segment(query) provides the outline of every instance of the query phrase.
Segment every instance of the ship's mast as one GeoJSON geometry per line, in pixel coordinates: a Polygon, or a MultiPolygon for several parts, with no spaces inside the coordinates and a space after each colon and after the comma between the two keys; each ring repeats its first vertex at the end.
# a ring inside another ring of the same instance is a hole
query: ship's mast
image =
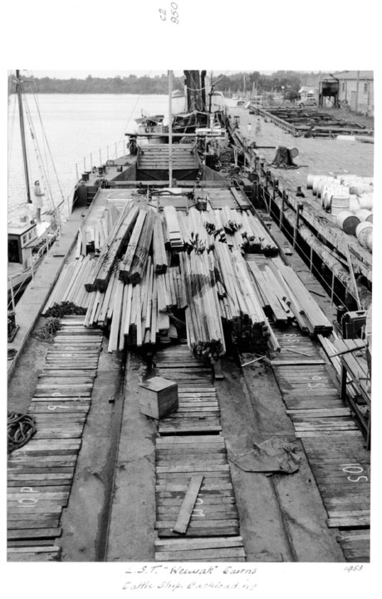
{"type": "Polygon", "coordinates": [[[169,187],[173,186],[172,185],[172,71],[170,70],[168,71],[169,87],[169,187]]]}
{"type": "Polygon", "coordinates": [[[23,156],[24,172],[27,194],[27,199],[28,203],[32,203],[30,191],[29,178],[26,147],[25,136],[24,116],[23,112],[22,93],[22,82],[20,78],[20,71],[16,69],[16,90],[18,95],[19,105],[19,115],[21,136],[23,156]]]}

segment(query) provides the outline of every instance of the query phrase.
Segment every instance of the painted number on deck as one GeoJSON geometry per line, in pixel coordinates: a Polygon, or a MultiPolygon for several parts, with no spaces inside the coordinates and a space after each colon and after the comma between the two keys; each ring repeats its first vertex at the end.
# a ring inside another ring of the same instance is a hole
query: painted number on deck
{"type": "Polygon", "coordinates": [[[348,476],[347,479],[351,482],[358,482],[362,480],[368,481],[368,477],[360,474],[365,471],[364,470],[359,464],[342,464],[341,467],[343,472],[347,474],[356,475],[361,475],[356,477],[348,476]]]}

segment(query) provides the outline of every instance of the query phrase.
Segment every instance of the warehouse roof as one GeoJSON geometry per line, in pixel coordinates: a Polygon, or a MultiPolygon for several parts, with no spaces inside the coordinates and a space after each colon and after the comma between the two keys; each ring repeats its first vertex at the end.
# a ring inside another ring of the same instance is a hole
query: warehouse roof
{"type": "Polygon", "coordinates": [[[362,70],[360,71],[346,71],[338,72],[333,74],[335,78],[337,78],[341,80],[343,79],[347,79],[356,80],[357,78],[357,73],[359,73],[359,79],[374,79],[374,72],[372,71],[362,70]]]}

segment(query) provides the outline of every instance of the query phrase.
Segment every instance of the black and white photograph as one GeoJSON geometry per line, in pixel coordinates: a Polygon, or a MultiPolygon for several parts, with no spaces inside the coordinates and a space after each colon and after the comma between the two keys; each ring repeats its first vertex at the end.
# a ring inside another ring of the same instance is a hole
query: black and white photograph
{"type": "Polygon", "coordinates": [[[378,457],[379,413],[370,407],[378,376],[378,296],[372,321],[373,266],[378,248],[378,185],[375,126],[378,71],[372,36],[360,33],[344,5],[345,22],[340,22],[341,9],[319,4],[301,19],[302,1],[278,11],[251,3],[145,2],[140,7],[92,5],[90,22],[84,5],[58,17],[45,16],[46,0],[40,1],[18,49],[15,29],[2,73],[7,146],[5,183],[7,255],[7,351],[6,396],[7,440],[4,481],[7,587],[20,577],[20,590],[32,597],[135,594],[160,597],[194,592],[265,597],[282,593],[285,597],[371,594],[379,531],[378,498],[371,500],[371,454],[378,457]]]}

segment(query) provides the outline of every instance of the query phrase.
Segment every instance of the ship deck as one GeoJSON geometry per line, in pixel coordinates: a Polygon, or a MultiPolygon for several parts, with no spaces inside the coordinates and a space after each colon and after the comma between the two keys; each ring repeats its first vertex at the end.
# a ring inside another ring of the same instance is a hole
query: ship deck
{"type": "MultiPolygon", "coordinates": [[[[341,463],[357,463],[368,475],[369,453],[363,449],[362,435],[339,396],[338,385],[317,342],[288,330],[276,332],[284,342],[280,357],[270,367],[257,364],[242,368],[228,357],[223,360],[224,380],[211,382],[212,371],[201,370],[183,345],[158,351],[151,371],[142,355],[128,351],[124,375],[121,356],[107,353],[107,340],[95,329],[83,329],[81,316],[64,320],[64,327],[52,345],[31,339],[9,384],[9,402],[14,410],[26,411],[37,416],[39,434],[9,458],[9,559],[13,561],[98,561],[228,561],[275,562],[286,561],[341,562],[355,559],[351,549],[358,541],[356,561],[368,561],[368,544],[356,534],[362,513],[362,527],[369,521],[369,484],[357,485],[357,498],[352,497],[354,482],[347,489],[341,463]],[[246,471],[234,464],[237,456],[251,449],[252,444],[277,439],[295,446],[302,463],[294,475],[276,474],[268,478],[262,472],[246,471]],[[141,379],[157,374],[169,376],[180,384],[181,412],[158,423],[141,415],[137,399],[141,379]],[[172,521],[179,509],[179,491],[184,492],[192,474],[206,477],[202,494],[209,519],[198,521],[199,507],[191,521],[190,533],[180,544],[171,531],[172,521]],[[299,350],[316,358],[314,375],[325,381],[331,400],[319,390],[305,391],[310,381],[296,380],[312,360],[285,352],[298,344],[299,350]],[[30,494],[20,494],[20,484],[38,491],[37,503],[26,508],[19,504],[30,494]],[[217,444],[211,459],[200,455],[200,443],[217,444]],[[355,537],[348,551],[346,530],[352,530],[355,537]],[[350,525],[340,533],[344,549],[337,543],[338,527],[350,525]],[[24,530],[19,522],[21,514],[28,514],[24,530]],[[75,349],[76,357],[64,352],[67,345],[75,349]],[[175,443],[177,451],[169,452],[168,446],[175,443]],[[323,455],[325,467],[316,462],[323,455]],[[221,505],[211,518],[216,502],[221,505]],[[294,335],[293,346],[289,342],[289,335],[294,335]],[[192,434],[200,435],[198,444],[192,434]]],[[[313,279],[296,254],[292,254],[294,270],[304,271],[307,283],[328,314],[335,315],[322,288],[313,279]]],[[[90,210],[86,224],[96,221],[111,190],[101,190],[90,210]]],[[[242,354],[242,361],[253,359],[253,354],[242,354]]],[[[119,189],[116,202],[126,193],[119,189]]]]}
{"type": "MultiPolygon", "coordinates": [[[[127,355],[107,353],[107,341],[97,328],[85,329],[81,318],[67,318],[52,345],[30,337],[9,384],[9,404],[12,410],[36,413],[40,429],[37,437],[9,457],[9,560],[24,561],[180,561],[321,562],[369,561],[369,452],[365,449],[362,435],[346,403],[341,399],[338,381],[318,342],[297,332],[296,328],[277,330],[281,345],[281,354],[267,365],[256,363],[243,367],[228,356],[222,360],[224,379],[212,381],[212,369],[202,369],[182,345],[157,350],[152,367],[139,352],[127,351],[127,355]],[[274,439],[294,445],[301,460],[299,470],[293,474],[274,472],[272,476],[237,466],[237,457],[257,444],[274,439]],[[157,374],[170,376],[179,383],[181,409],[173,416],[158,422],[141,415],[137,399],[141,380],[157,374]],[[171,530],[191,476],[203,474],[206,480],[200,497],[207,508],[201,519],[199,506],[191,520],[191,534],[179,541],[171,530]],[[358,484],[344,467],[347,463],[362,469],[362,483],[358,484]],[[36,491],[33,506],[24,501],[36,491]],[[200,455],[202,442],[212,451],[200,455]],[[311,380],[320,382],[324,389],[311,386],[311,380]],[[75,356],[67,353],[67,347],[76,348],[75,356]]],[[[292,264],[331,321],[335,310],[325,292],[290,246],[292,264]]],[[[47,264],[38,274],[45,285],[37,299],[35,284],[30,288],[36,304],[25,339],[44,320],[37,318],[58,272],[47,264]]],[[[99,189],[85,222],[90,226],[98,220],[109,198],[121,203],[135,191],[131,189],[99,189]]],[[[215,188],[204,189],[216,209],[227,204],[243,209],[234,192],[215,188]]],[[[79,223],[78,216],[70,226],[71,239],[55,257],[68,256],[79,223]]],[[[289,245],[276,225],[271,227],[281,247],[289,245]]],[[[239,355],[242,364],[255,358],[251,352],[239,355]]],[[[188,209],[175,198],[165,200],[181,209],[188,209]]],[[[29,289],[24,300],[24,311],[28,303],[29,289]]]]}

